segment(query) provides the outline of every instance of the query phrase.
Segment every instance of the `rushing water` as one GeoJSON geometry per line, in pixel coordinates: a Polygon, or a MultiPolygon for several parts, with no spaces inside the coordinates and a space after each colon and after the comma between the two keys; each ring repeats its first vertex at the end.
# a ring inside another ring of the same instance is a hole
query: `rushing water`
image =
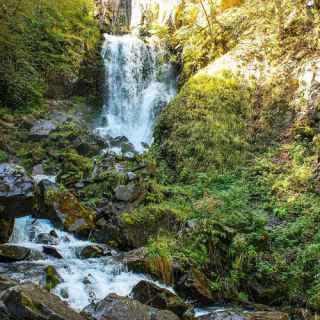
{"type": "Polygon", "coordinates": [[[176,92],[175,87],[176,82],[171,65],[161,61],[162,54],[160,49],[155,45],[147,45],[144,41],[133,35],[116,36],[106,35],[102,53],[104,59],[106,74],[105,97],[105,103],[101,119],[100,124],[96,130],[101,136],[106,137],[110,136],[114,138],[120,136],[126,136],[134,146],[136,150],[140,152],[144,150],[142,143],[150,144],[152,141],[152,133],[155,119],[159,112],[174,96],[176,92]]]}
{"type": "Polygon", "coordinates": [[[78,257],[82,248],[92,244],[91,242],[78,240],[71,235],[67,233],[54,228],[48,220],[35,220],[31,217],[16,219],[14,231],[10,244],[17,245],[30,248],[37,251],[42,252],[43,244],[37,242],[38,235],[54,230],[58,236],[59,243],[54,246],[64,258],[60,259],[44,255],[43,259],[10,263],[0,263],[0,273],[20,281],[32,281],[40,285],[44,285],[45,269],[49,265],[55,267],[63,282],[55,288],[53,292],[70,304],[70,306],[77,310],[81,310],[91,302],[100,300],[110,293],[116,293],[123,296],[128,295],[133,287],[141,280],[148,278],[143,275],[130,272],[113,256],[108,257],[88,259],[83,260],[78,257]]]}

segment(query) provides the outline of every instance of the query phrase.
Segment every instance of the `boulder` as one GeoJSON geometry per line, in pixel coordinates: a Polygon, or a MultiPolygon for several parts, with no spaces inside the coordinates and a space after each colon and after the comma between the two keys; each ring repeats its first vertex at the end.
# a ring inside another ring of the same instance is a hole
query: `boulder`
{"type": "Polygon", "coordinates": [[[125,297],[121,297],[115,294],[111,294],[99,302],[91,304],[84,309],[83,314],[87,315],[95,320],[161,320],[180,320],[175,314],[170,311],[156,309],[140,303],[141,302],[125,297]]]}
{"type": "Polygon", "coordinates": [[[111,255],[111,250],[108,249],[98,245],[89,245],[81,250],[79,254],[79,258],[84,259],[97,258],[105,256],[111,255]]]}
{"type": "Polygon", "coordinates": [[[54,257],[58,259],[63,259],[63,257],[62,255],[55,247],[51,246],[44,246],[43,249],[43,253],[44,253],[50,256],[54,257]]]}
{"type": "Polygon", "coordinates": [[[140,193],[140,192],[137,186],[133,183],[129,183],[128,185],[120,185],[116,187],[114,191],[115,193],[115,198],[120,201],[128,202],[132,202],[136,200],[139,197],[140,193]]]}
{"type": "Polygon", "coordinates": [[[36,241],[37,243],[51,245],[58,245],[59,241],[57,237],[54,236],[49,233],[41,233],[37,236],[36,241]]]}
{"type": "Polygon", "coordinates": [[[39,260],[44,258],[43,254],[39,251],[24,247],[16,245],[4,244],[5,245],[0,245],[0,262],[8,262],[6,263],[21,261],[26,260],[30,261],[31,260],[39,260]]]}
{"type": "Polygon", "coordinates": [[[25,171],[22,167],[15,165],[6,163],[4,164],[0,164],[0,211],[3,218],[10,218],[12,219],[32,214],[34,212],[33,205],[34,198],[33,187],[34,187],[33,180],[27,176],[25,171]]]}
{"type": "Polygon", "coordinates": [[[48,120],[38,120],[33,126],[30,131],[30,136],[34,139],[42,139],[48,137],[51,132],[57,129],[57,125],[54,121],[48,120]]]}
{"type": "Polygon", "coordinates": [[[32,250],[31,249],[19,246],[11,245],[0,245],[0,262],[4,262],[7,263],[20,261],[27,260],[31,255],[32,250]]]}
{"type": "Polygon", "coordinates": [[[138,283],[132,290],[130,296],[134,299],[142,303],[159,309],[172,311],[180,317],[182,317],[190,307],[190,305],[186,304],[181,298],[167,289],[161,288],[153,283],[143,280],[138,283]]]}
{"type": "Polygon", "coordinates": [[[87,237],[95,227],[95,213],[90,209],[82,205],[76,197],[70,192],[64,189],[59,188],[57,185],[48,180],[42,180],[38,185],[37,190],[38,212],[35,214],[40,218],[44,218],[48,219],[59,228],[62,228],[67,231],[82,237],[87,237]]]}
{"type": "Polygon", "coordinates": [[[9,319],[12,320],[29,320],[33,319],[42,320],[85,320],[85,318],[71,309],[56,296],[33,284],[29,283],[17,284],[19,283],[0,277],[0,315],[3,320],[9,319]]]}

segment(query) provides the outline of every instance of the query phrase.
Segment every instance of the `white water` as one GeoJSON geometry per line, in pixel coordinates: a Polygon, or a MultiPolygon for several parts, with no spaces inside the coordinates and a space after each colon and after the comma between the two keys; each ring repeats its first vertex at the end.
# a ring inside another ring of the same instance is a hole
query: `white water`
{"type": "Polygon", "coordinates": [[[112,136],[110,137],[126,136],[133,145],[137,151],[142,152],[144,149],[141,143],[151,144],[152,140],[152,135],[155,118],[161,109],[173,98],[176,93],[175,86],[175,79],[172,67],[168,64],[161,62],[161,50],[154,45],[148,45],[136,36],[132,35],[119,36],[105,35],[105,41],[102,53],[104,60],[106,71],[105,102],[102,119],[105,121],[95,130],[103,137],[112,136]]]}
{"type": "Polygon", "coordinates": [[[48,220],[38,220],[34,221],[31,217],[16,219],[13,236],[10,242],[13,244],[30,248],[42,252],[43,245],[36,242],[37,236],[42,233],[49,233],[52,229],[57,233],[59,240],[59,244],[54,246],[62,255],[64,259],[59,259],[48,256],[41,260],[19,262],[5,264],[0,262],[0,274],[9,276],[20,281],[32,281],[43,286],[45,277],[44,269],[50,265],[54,266],[59,274],[62,278],[63,282],[55,288],[53,292],[69,303],[71,307],[80,311],[90,303],[94,301],[98,301],[102,299],[110,293],[116,293],[123,296],[128,295],[134,286],[140,281],[147,278],[145,275],[128,272],[124,267],[115,257],[107,257],[82,260],[78,258],[76,253],[83,248],[93,243],[86,241],[77,240],[72,235],[54,228],[48,220]],[[63,292],[68,292],[69,298],[63,298],[63,292]],[[89,280],[89,284],[84,283],[85,278],[89,280]]]}

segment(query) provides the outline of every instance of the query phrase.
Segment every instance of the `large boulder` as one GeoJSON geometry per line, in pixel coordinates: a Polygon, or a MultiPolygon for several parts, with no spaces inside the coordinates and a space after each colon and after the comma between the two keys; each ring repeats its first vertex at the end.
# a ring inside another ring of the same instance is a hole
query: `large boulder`
{"type": "Polygon", "coordinates": [[[41,218],[45,218],[50,220],[58,227],[82,237],[87,237],[95,227],[95,213],[90,209],[82,205],[76,197],[70,192],[64,189],[60,188],[55,184],[48,180],[42,180],[38,185],[37,191],[38,211],[36,215],[41,218]]]}
{"type": "Polygon", "coordinates": [[[116,200],[121,201],[128,202],[132,202],[136,200],[141,194],[141,190],[132,182],[127,185],[120,185],[116,187],[114,191],[116,200]]]}
{"type": "Polygon", "coordinates": [[[39,320],[85,320],[85,318],[71,309],[55,295],[53,295],[37,286],[30,283],[17,284],[19,283],[0,277],[0,315],[2,320],[32,320],[30,319],[39,320]]]}
{"type": "Polygon", "coordinates": [[[12,245],[0,245],[0,262],[3,262],[7,263],[20,261],[27,260],[33,260],[40,259],[43,257],[41,253],[32,249],[20,246],[12,245]]]}
{"type": "Polygon", "coordinates": [[[98,320],[163,320],[180,320],[175,314],[170,311],[156,309],[143,304],[138,301],[125,297],[121,297],[115,294],[110,294],[105,298],[101,301],[95,304],[91,304],[84,309],[83,314],[88,315],[91,319],[98,320]]]}
{"type": "Polygon", "coordinates": [[[8,218],[12,219],[32,214],[34,212],[33,203],[34,199],[33,186],[33,180],[27,176],[25,171],[22,167],[11,164],[5,163],[0,165],[0,208],[1,218],[8,218]]]}
{"type": "Polygon", "coordinates": [[[153,283],[142,280],[133,288],[130,296],[134,299],[142,303],[159,309],[172,311],[180,317],[182,317],[190,307],[190,305],[186,304],[181,298],[167,289],[161,288],[153,283]]]}

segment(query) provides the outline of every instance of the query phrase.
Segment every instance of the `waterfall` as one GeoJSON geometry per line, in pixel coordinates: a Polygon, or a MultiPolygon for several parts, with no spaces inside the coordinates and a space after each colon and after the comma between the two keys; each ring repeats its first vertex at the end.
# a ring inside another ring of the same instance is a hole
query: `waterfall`
{"type": "MultiPolygon", "coordinates": [[[[154,122],[156,117],[160,111],[176,94],[176,81],[172,66],[168,63],[163,62],[164,53],[158,45],[154,44],[148,44],[134,35],[129,34],[121,36],[109,35],[106,34],[102,52],[105,66],[106,77],[103,112],[100,123],[96,128],[96,132],[105,138],[124,136],[131,142],[137,152],[142,152],[144,149],[143,145],[152,143],[152,137],[154,122]]],[[[133,5],[133,16],[137,9],[133,5]]]]}
{"type": "Polygon", "coordinates": [[[56,229],[48,220],[36,220],[30,216],[16,219],[13,235],[9,244],[29,248],[39,253],[42,258],[36,257],[32,260],[28,260],[14,263],[0,263],[0,275],[8,276],[19,281],[31,281],[40,285],[44,285],[44,271],[47,266],[54,266],[63,281],[54,289],[53,293],[59,296],[73,308],[80,311],[93,301],[97,302],[109,294],[114,293],[124,296],[128,295],[133,287],[141,280],[150,280],[146,276],[129,272],[126,269],[118,260],[116,251],[112,256],[87,259],[80,259],[79,252],[84,248],[93,244],[92,242],[79,240],[69,233],[56,229]],[[57,243],[50,246],[56,249],[63,257],[63,259],[59,259],[42,254],[44,244],[39,241],[39,235],[44,234],[48,234],[54,232],[57,236],[57,243]]]}

